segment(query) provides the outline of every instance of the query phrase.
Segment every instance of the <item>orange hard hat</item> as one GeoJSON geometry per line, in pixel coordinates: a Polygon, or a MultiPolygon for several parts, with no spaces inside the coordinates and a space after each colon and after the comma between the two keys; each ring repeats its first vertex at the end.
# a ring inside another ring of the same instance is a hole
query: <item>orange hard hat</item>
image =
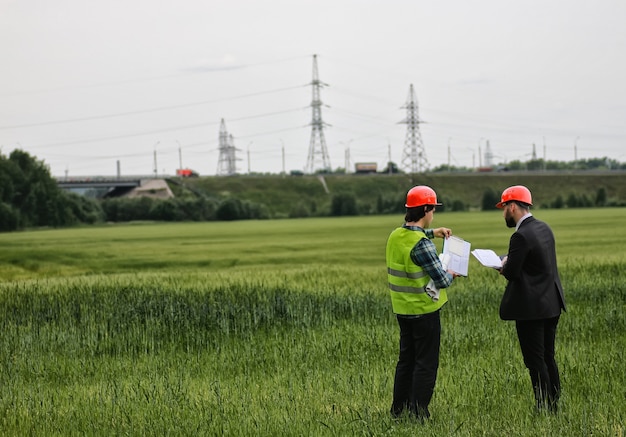
{"type": "Polygon", "coordinates": [[[501,197],[501,201],[496,204],[496,208],[503,208],[505,203],[512,201],[516,201],[524,203],[532,206],[532,200],[531,193],[527,187],[520,185],[516,185],[508,188],[503,191],[501,197]]]}
{"type": "Polygon", "coordinates": [[[431,188],[424,185],[412,187],[409,191],[408,190],[405,207],[410,208],[416,207],[424,205],[432,205],[441,206],[441,203],[437,203],[437,199],[435,191],[431,188]]]}

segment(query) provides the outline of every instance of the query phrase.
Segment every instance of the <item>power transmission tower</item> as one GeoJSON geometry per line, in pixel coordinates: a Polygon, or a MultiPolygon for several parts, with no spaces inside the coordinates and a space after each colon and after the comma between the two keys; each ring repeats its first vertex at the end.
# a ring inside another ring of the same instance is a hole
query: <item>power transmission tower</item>
{"type": "Polygon", "coordinates": [[[319,80],[317,64],[317,55],[313,55],[313,79],[311,83],[312,87],[312,99],[311,103],[312,113],[312,119],[311,124],[312,128],[308,155],[305,172],[312,175],[317,169],[330,170],[331,166],[326,144],[323,128],[327,124],[323,122],[321,112],[322,102],[320,98],[320,89],[327,85],[319,80]]]}
{"type": "Polygon", "coordinates": [[[239,149],[235,149],[233,136],[228,133],[224,120],[225,119],[221,119],[219,138],[219,158],[217,172],[217,176],[229,176],[237,173],[236,162],[238,160],[236,157],[236,153],[239,149]]]}
{"type": "Polygon", "coordinates": [[[413,86],[411,83],[406,105],[402,108],[407,108],[407,117],[399,123],[407,124],[407,129],[402,159],[401,164],[404,171],[408,173],[419,173],[428,170],[429,166],[419,128],[419,124],[423,122],[418,117],[418,105],[413,86]]]}
{"type": "Polygon", "coordinates": [[[485,154],[484,152],[485,166],[488,167],[492,167],[493,165],[493,158],[494,156],[491,149],[489,140],[487,140],[486,143],[485,154]]]}

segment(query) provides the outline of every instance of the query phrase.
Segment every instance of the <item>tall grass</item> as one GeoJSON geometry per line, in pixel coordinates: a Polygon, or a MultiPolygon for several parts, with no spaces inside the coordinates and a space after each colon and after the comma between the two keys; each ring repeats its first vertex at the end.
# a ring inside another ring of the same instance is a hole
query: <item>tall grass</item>
{"type": "MultiPolygon", "coordinates": [[[[562,410],[556,416],[534,414],[530,382],[520,354],[512,323],[499,321],[497,311],[505,281],[495,272],[471,262],[469,278],[458,278],[450,290],[450,301],[442,311],[442,357],[430,422],[422,425],[406,420],[394,421],[388,416],[398,336],[385,285],[383,247],[387,234],[402,218],[327,219],[250,224],[232,223],[215,229],[208,225],[155,225],[22,233],[0,236],[0,245],[12,247],[10,256],[4,252],[0,292],[0,430],[5,435],[163,435],[561,435],[623,435],[626,406],[626,315],[626,286],[620,275],[623,269],[624,210],[611,210],[614,215],[585,215],[575,211],[546,218],[557,234],[560,266],[569,310],[561,319],[556,345],[563,382],[562,410]],[[39,268],[29,268],[26,257],[40,249],[39,268]],[[175,257],[169,252],[182,245],[192,249],[175,257]],[[610,242],[601,231],[617,226],[610,242]],[[62,256],[67,249],[82,261],[62,256]],[[229,266],[224,258],[240,260],[229,266]]],[[[448,225],[476,246],[505,251],[509,234],[498,215],[478,214],[437,214],[435,225],[448,225]]]]}

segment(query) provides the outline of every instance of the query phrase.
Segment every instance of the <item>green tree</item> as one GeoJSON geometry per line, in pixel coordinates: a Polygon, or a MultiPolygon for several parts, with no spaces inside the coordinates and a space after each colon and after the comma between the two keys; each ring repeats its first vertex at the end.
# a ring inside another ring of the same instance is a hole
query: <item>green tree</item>
{"type": "Polygon", "coordinates": [[[512,161],[507,164],[507,168],[512,171],[515,171],[526,170],[526,165],[520,161],[519,160],[516,160],[512,161]]]}
{"type": "Polygon", "coordinates": [[[305,202],[301,201],[299,202],[293,206],[289,213],[289,217],[292,218],[301,218],[308,217],[312,214],[311,213],[305,202]]]}
{"type": "Polygon", "coordinates": [[[597,190],[595,201],[595,205],[598,206],[605,206],[607,202],[607,195],[606,190],[603,186],[597,190]]]}
{"type": "Polygon", "coordinates": [[[575,194],[574,193],[570,193],[566,201],[566,204],[568,208],[575,208],[579,206],[580,206],[579,201],[579,200],[575,194]]]}
{"type": "Polygon", "coordinates": [[[382,173],[391,174],[395,174],[402,173],[402,171],[398,168],[397,164],[391,161],[389,161],[386,166],[382,171],[382,173]]]}
{"type": "Polygon", "coordinates": [[[103,221],[104,217],[104,213],[100,204],[97,200],[69,192],[62,192],[60,199],[63,211],[63,214],[68,224],[77,223],[83,223],[92,224],[103,221]]]}
{"type": "Polygon", "coordinates": [[[356,196],[352,193],[339,193],[334,195],[331,200],[331,207],[330,216],[353,216],[358,215],[356,196]]]}
{"type": "Polygon", "coordinates": [[[24,151],[17,149],[12,152],[8,158],[0,154],[0,201],[11,208],[4,207],[3,210],[7,215],[2,225],[4,230],[15,229],[33,226],[48,226],[57,227],[70,225],[85,220],[98,220],[101,215],[101,211],[96,203],[86,203],[70,196],[59,188],[43,161],[39,161],[24,151]]]}
{"type": "Polygon", "coordinates": [[[484,211],[493,210],[497,209],[495,205],[500,201],[499,195],[492,189],[488,188],[483,192],[482,203],[482,210],[484,211]]]}
{"type": "Polygon", "coordinates": [[[164,221],[183,221],[186,217],[184,213],[178,206],[177,202],[173,199],[165,199],[161,200],[154,201],[150,214],[151,219],[155,220],[164,221]]]}
{"type": "Polygon", "coordinates": [[[464,211],[466,210],[466,206],[463,201],[456,199],[451,203],[451,207],[450,210],[453,211],[464,211]]]}
{"type": "Polygon", "coordinates": [[[196,221],[210,221],[216,219],[216,213],[217,205],[216,201],[208,199],[204,197],[199,197],[195,198],[192,198],[181,200],[181,207],[186,212],[188,219],[196,221]]]}
{"type": "Polygon", "coordinates": [[[13,162],[8,160],[1,155],[0,156],[0,201],[5,202],[9,204],[13,204],[16,189],[14,181],[19,177],[19,169],[13,162]]]}
{"type": "Polygon", "coordinates": [[[544,163],[542,159],[537,159],[533,160],[529,160],[526,164],[526,169],[531,171],[535,171],[542,170],[544,167],[544,163]]]}
{"type": "Polygon", "coordinates": [[[9,204],[0,201],[0,232],[11,231],[18,229],[19,219],[19,212],[9,204]]]}
{"type": "Polygon", "coordinates": [[[231,197],[224,200],[220,203],[217,209],[216,214],[217,219],[226,221],[239,220],[243,218],[243,205],[241,200],[236,198],[231,197]]]}
{"type": "Polygon", "coordinates": [[[553,203],[552,202],[552,207],[556,209],[562,209],[565,203],[562,196],[560,195],[559,194],[553,203]]]}
{"type": "Polygon", "coordinates": [[[405,195],[392,192],[388,192],[386,193],[382,193],[377,196],[376,203],[376,212],[379,214],[400,214],[405,212],[405,195]]]}
{"type": "Polygon", "coordinates": [[[111,198],[103,200],[101,205],[104,213],[106,221],[121,222],[136,220],[148,220],[152,219],[153,210],[156,200],[148,197],[141,197],[139,198],[111,198]]]}

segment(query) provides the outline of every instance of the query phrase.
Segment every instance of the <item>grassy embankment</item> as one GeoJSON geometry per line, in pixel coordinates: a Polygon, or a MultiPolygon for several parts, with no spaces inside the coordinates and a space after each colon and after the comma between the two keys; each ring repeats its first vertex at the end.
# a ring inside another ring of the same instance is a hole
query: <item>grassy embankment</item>
{"type": "MultiPolygon", "coordinates": [[[[481,209],[483,195],[486,190],[493,190],[499,195],[502,190],[511,185],[524,184],[530,188],[538,206],[552,204],[560,195],[565,202],[570,195],[585,196],[594,202],[599,189],[605,188],[608,201],[624,201],[626,197],[626,173],[614,172],[571,172],[461,173],[429,173],[421,175],[325,175],[324,180],[328,194],[317,176],[284,177],[268,176],[204,177],[184,180],[183,183],[207,195],[214,197],[233,195],[241,199],[265,204],[270,210],[273,217],[287,216],[296,206],[301,205],[311,210],[313,216],[318,211],[328,212],[331,195],[343,192],[354,193],[362,211],[375,211],[379,196],[401,205],[407,190],[414,185],[423,184],[433,187],[444,202],[451,206],[454,201],[460,201],[470,210],[481,209]]],[[[176,192],[181,193],[177,186],[171,186],[176,192]]]]}
{"type": "MultiPolygon", "coordinates": [[[[389,419],[388,413],[397,348],[397,326],[390,312],[384,272],[384,244],[389,231],[402,221],[398,216],[248,222],[120,226],[1,234],[0,262],[0,430],[3,435],[131,434],[218,435],[524,435],[624,435],[626,388],[626,286],[623,276],[626,209],[535,211],[555,230],[561,272],[569,307],[560,324],[557,349],[564,389],[561,412],[556,416],[534,416],[530,383],[519,352],[512,323],[499,321],[497,311],[505,280],[471,259],[469,278],[459,278],[450,290],[450,303],[444,308],[441,367],[432,407],[433,419],[425,425],[389,419]]],[[[447,225],[477,247],[505,251],[510,233],[498,212],[486,213],[449,213],[436,215],[434,226],[447,225]]]]}

